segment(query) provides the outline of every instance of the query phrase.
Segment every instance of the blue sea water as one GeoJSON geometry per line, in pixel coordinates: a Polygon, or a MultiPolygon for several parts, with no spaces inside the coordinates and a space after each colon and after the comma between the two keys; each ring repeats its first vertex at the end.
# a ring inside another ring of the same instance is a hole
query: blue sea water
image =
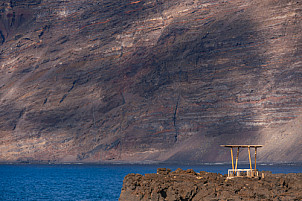
{"type": "MultiPolygon", "coordinates": [[[[197,172],[204,171],[226,174],[231,165],[221,164],[205,164],[196,166],[174,165],[88,165],[84,164],[72,165],[42,165],[26,164],[24,165],[0,165],[0,200],[6,201],[7,200],[61,200],[80,200],[91,201],[98,200],[105,201],[118,200],[121,190],[124,177],[130,173],[138,173],[142,174],[151,173],[156,173],[156,169],[160,167],[166,167],[174,170],[178,168],[187,169],[192,169],[197,172]]],[[[258,167],[259,170],[271,171],[274,173],[295,173],[302,172],[302,164],[260,164],[258,167]]],[[[246,168],[241,166],[240,168],[246,168]]]]}

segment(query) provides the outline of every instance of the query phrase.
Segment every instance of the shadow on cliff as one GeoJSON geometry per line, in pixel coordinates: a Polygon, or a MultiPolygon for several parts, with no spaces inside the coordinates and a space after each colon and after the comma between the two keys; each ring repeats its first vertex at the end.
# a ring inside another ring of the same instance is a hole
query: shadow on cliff
{"type": "MultiPolygon", "coordinates": [[[[101,159],[116,160],[124,159],[122,155],[127,152],[140,154],[137,160],[161,160],[185,162],[225,161],[225,157],[229,157],[229,153],[218,145],[235,143],[246,144],[257,143],[256,135],[261,127],[254,123],[260,111],[255,103],[271,90],[263,66],[267,60],[264,55],[266,39],[259,30],[257,23],[252,17],[251,7],[240,7],[234,3],[217,4],[212,7],[198,7],[190,13],[176,17],[163,29],[156,45],[149,47],[141,47],[134,41],[127,52],[122,52],[105,60],[97,49],[105,46],[109,52],[113,47],[109,44],[117,41],[115,37],[125,32],[134,38],[137,27],[132,24],[159,16],[171,6],[177,6],[177,2],[166,2],[156,1],[143,7],[143,2],[103,1],[82,12],[76,21],[71,20],[64,24],[64,20],[58,24],[55,19],[46,22],[51,28],[63,30],[67,28],[67,35],[51,30],[40,38],[49,42],[45,57],[27,84],[20,88],[26,91],[43,88],[35,97],[26,101],[36,103],[23,108],[17,104],[9,108],[14,114],[6,118],[17,119],[21,114],[28,123],[30,130],[37,130],[45,137],[60,143],[73,139],[73,145],[78,152],[78,160],[86,159],[90,157],[97,161],[101,159]],[[95,45],[82,54],[78,53],[80,48],[86,46],[85,42],[95,41],[95,45]],[[64,59],[64,48],[73,49],[65,61],[64,59]],[[57,140],[56,134],[67,133],[64,141],[57,140]],[[110,153],[108,158],[99,155],[105,152],[110,153]],[[59,64],[60,59],[65,62],[59,64]],[[10,109],[15,107],[21,109],[10,109]]],[[[19,127],[13,119],[8,129],[19,127]]],[[[39,47],[44,48],[43,44],[39,47]]]]}
{"type": "MultiPolygon", "coordinates": [[[[178,138],[177,142],[166,153],[161,156],[163,160],[172,161],[187,162],[224,161],[230,154],[218,145],[222,144],[251,144],[258,143],[257,135],[262,127],[255,123],[260,111],[255,101],[260,100],[270,92],[270,80],[266,77],[264,65],[267,61],[264,55],[266,39],[262,36],[257,24],[251,17],[252,13],[249,7],[242,8],[238,5],[232,3],[219,6],[220,11],[212,15],[207,13],[203,16],[193,14],[175,19],[163,32],[154,51],[154,68],[147,76],[146,80],[152,80],[154,76],[158,75],[157,79],[162,80],[162,85],[174,86],[169,103],[177,111],[170,116],[171,123],[168,129],[174,129],[175,135],[167,134],[172,138],[178,138]]],[[[145,92],[152,89],[153,93],[164,97],[166,93],[156,89],[163,88],[150,82],[148,86],[136,85],[137,89],[145,92]]],[[[162,137],[167,133],[161,133],[162,137]]],[[[242,157],[247,159],[246,155],[242,157]]]]}

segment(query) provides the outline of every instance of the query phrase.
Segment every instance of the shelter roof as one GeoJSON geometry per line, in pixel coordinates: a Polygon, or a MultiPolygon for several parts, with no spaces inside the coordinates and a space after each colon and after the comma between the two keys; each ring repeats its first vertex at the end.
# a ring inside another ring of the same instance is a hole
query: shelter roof
{"type": "Polygon", "coordinates": [[[252,147],[256,148],[264,146],[262,145],[221,145],[219,146],[233,148],[239,147],[242,148],[240,147],[244,148],[252,147]]]}

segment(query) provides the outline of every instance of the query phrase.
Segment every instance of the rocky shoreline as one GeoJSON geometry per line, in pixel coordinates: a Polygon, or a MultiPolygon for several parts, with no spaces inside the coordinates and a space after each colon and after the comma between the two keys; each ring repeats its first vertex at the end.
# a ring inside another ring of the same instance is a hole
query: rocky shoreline
{"type": "Polygon", "coordinates": [[[164,168],[159,168],[156,174],[148,174],[144,175],[138,174],[130,174],[125,177],[119,201],[158,200],[165,200],[169,201],[176,200],[236,200],[302,200],[302,173],[277,174],[273,174],[270,172],[264,172],[264,177],[249,178],[245,177],[240,177],[231,179],[227,179],[227,175],[206,172],[204,171],[197,173],[190,169],[186,170],[178,169],[174,171],[164,168]]]}

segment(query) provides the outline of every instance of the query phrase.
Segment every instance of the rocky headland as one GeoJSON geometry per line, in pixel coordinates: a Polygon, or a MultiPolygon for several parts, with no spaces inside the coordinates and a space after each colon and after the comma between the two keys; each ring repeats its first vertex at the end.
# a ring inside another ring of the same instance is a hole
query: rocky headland
{"type": "MultiPolygon", "coordinates": [[[[1,0],[0,5],[0,162],[136,162],[209,162],[229,160],[229,153],[219,144],[264,144],[258,155],[258,160],[283,162],[302,161],[302,6],[301,1],[291,0],[101,0],[1,0]]],[[[242,152],[240,160],[248,160],[248,155],[242,152]]]]}
{"type": "Polygon", "coordinates": [[[245,200],[276,200],[289,201],[287,200],[297,201],[302,200],[302,173],[278,174],[272,174],[269,172],[262,172],[265,176],[253,178],[242,177],[227,179],[227,176],[215,173],[210,173],[202,171],[198,174],[192,170],[186,170],[178,169],[172,172],[168,169],[164,168],[159,168],[156,174],[146,174],[145,176],[138,174],[130,174],[125,177],[119,201],[179,201],[226,200],[230,201],[245,200]]]}

